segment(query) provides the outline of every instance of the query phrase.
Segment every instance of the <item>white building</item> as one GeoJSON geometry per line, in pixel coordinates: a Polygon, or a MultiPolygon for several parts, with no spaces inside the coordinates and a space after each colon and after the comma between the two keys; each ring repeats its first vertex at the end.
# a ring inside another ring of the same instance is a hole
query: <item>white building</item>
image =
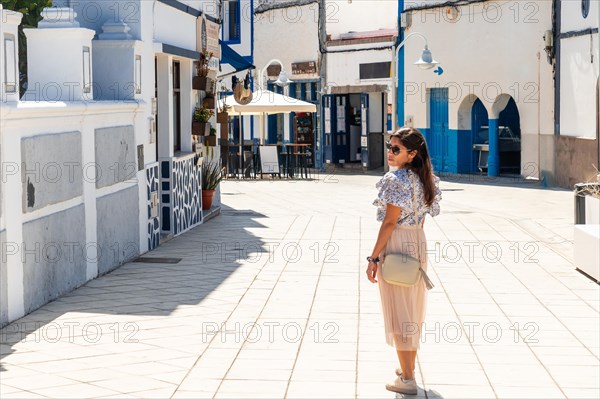
{"type": "MultiPolygon", "coordinates": [[[[0,245],[1,267],[0,326],[14,320],[65,293],[156,247],[162,237],[178,235],[218,212],[219,199],[212,210],[201,211],[200,173],[197,159],[218,152],[194,142],[191,132],[193,110],[206,95],[206,91],[193,90],[194,64],[204,50],[219,51],[217,18],[219,10],[214,1],[124,1],[106,2],[61,0],[54,3],[57,7],[45,10],[38,29],[26,29],[28,48],[28,89],[19,101],[17,28],[21,18],[19,13],[1,9],[0,42],[0,162],[3,167],[0,188],[0,245]]],[[[211,59],[211,75],[216,75],[219,59],[211,59]]]]}
{"type": "Polygon", "coordinates": [[[553,180],[556,185],[572,188],[575,183],[594,181],[600,167],[599,104],[598,96],[600,69],[600,46],[598,34],[600,12],[598,0],[557,1],[555,33],[553,50],[555,62],[555,111],[555,127],[553,139],[545,143],[554,166],[553,180]]]}
{"type": "MultiPolygon", "coordinates": [[[[319,103],[321,86],[318,18],[319,6],[317,0],[300,0],[298,1],[262,1],[256,8],[254,14],[255,48],[254,61],[257,68],[254,75],[257,84],[262,80],[266,89],[315,104],[319,103]],[[274,84],[283,70],[291,81],[285,88],[274,84]]],[[[321,159],[322,150],[320,144],[318,111],[317,113],[281,114],[268,116],[266,126],[266,143],[271,144],[294,143],[311,145],[313,150],[309,161],[312,166],[321,159]]]]}
{"type": "Polygon", "coordinates": [[[475,1],[407,6],[403,18],[406,22],[405,36],[416,31],[426,36],[430,49],[443,68],[425,71],[411,65],[419,56],[424,44],[421,38],[414,36],[404,46],[403,90],[398,108],[400,120],[425,132],[436,172],[469,173],[487,172],[491,176],[506,174],[539,179],[546,185],[572,186],[579,181],[586,181],[595,175],[593,165],[598,166],[597,109],[596,91],[598,72],[597,3],[586,1],[566,1],[546,2],[475,1]],[[557,17],[553,24],[553,12],[557,17]],[[581,12],[586,9],[586,18],[581,12]]]}
{"type": "Polygon", "coordinates": [[[398,35],[398,2],[394,1],[367,2],[363,1],[328,1],[324,10],[326,25],[326,46],[323,64],[326,72],[325,83],[327,95],[322,98],[323,116],[323,135],[324,163],[329,164],[346,164],[353,163],[363,168],[376,168],[384,166],[384,136],[388,129],[388,112],[391,99],[390,93],[392,81],[391,74],[393,51],[398,35]]]}

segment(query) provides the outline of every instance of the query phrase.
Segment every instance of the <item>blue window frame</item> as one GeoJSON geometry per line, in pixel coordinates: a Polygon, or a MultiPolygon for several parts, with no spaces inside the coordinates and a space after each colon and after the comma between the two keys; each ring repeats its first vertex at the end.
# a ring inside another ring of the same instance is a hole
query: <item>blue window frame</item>
{"type": "Polygon", "coordinates": [[[222,33],[223,37],[222,40],[227,43],[240,43],[241,21],[241,9],[240,0],[225,0],[223,3],[223,28],[222,33]]]}

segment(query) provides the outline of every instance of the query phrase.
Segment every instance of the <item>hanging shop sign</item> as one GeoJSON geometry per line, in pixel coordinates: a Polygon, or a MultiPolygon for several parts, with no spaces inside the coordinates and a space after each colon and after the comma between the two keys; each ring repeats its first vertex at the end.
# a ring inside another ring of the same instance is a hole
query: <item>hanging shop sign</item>
{"type": "Polygon", "coordinates": [[[206,52],[213,53],[213,57],[220,60],[221,54],[219,40],[219,24],[218,24],[206,19],[204,15],[197,18],[196,30],[197,36],[197,51],[202,53],[206,52]]]}
{"type": "Polygon", "coordinates": [[[304,74],[313,74],[317,73],[316,61],[309,61],[307,62],[302,62],[292,63],[292,73],[293,75],[304,74]]]}

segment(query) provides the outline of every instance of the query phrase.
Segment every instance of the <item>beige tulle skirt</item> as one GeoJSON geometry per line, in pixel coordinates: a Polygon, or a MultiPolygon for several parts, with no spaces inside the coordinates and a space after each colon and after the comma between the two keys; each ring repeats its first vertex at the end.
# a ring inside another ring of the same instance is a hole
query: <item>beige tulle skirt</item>
{"type": "MultiPolygon", "coordinates": [[[[398,350],[413,351],[419,348],[422,325],[425,317],[427,289],[421,275],[418,282],[413,286],[407,287],[392,285],[385,282],[378,273],[378,278],[385,328],[386,341],[389,345],[394,347],[398,350]]],[[[420,258],[423,270],[427,271],[427,256],[426,239],[423,229],[412,226],[398,226],[394,230],[381,257],[387,253],[403,253],[417,258],[417,248],[420,247],[420,258]]]]}

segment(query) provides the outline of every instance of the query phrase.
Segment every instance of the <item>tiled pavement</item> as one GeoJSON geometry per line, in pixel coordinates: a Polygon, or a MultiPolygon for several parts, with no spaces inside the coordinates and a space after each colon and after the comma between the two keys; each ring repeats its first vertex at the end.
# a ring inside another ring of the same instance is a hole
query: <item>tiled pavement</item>
{"type": "MultiPolygon", "coordinates": [[[[130,263],[43,307],[1,331],[0,398],[109,398],[306,398],[394,398],[384,387],[397,367],[394,351],[385,345],[377,289],[364,278],[365,258],[371,250],[378,229],[372,204],[377,176],[321,176],[318,181],[224,182],[222,216],[165,244],[146,256],[182,258],[178,264],[130,263]]],[[[519,181],[508,181],[509,186],[444,180],[442,214],[426,222],[435,289],[430,292],[426,331],[416,370],[421,398],[600,398],[599,286],[574,270],[572,262],[572,193],[560,190],[543,190],[519,181]]]]}

